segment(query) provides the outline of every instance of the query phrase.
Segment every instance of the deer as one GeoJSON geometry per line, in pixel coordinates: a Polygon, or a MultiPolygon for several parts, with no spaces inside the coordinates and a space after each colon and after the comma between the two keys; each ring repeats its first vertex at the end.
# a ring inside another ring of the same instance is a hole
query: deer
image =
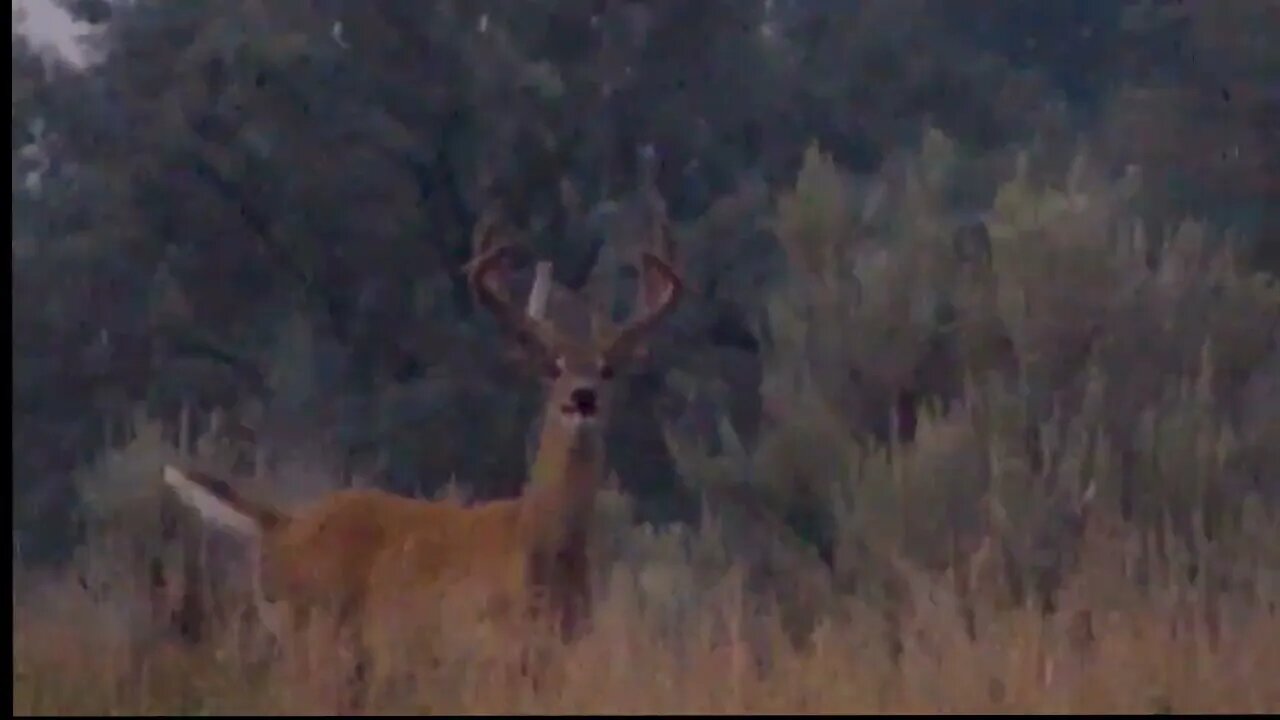
{"type": "Polygon", "coordinates": [[[411,498],[376,489],[352,488],[332,492],[292,512],[243,496],[227,480],[196,470],[167,464],[162,471],[164,484],[209,522],[252,540],[254,561],[252,583],[254,603],[269,633],[280,640],[304,625],[319,611],[328,611],[338,627],[351,629],[367,643],[374,636],[395,643],[406,631],[394,618],[396,609],[412,609],[415,600],[439,604],[452,589],[472,592],[467,607],[498,622],[541,621],[567,643],[580,636],[590,622],[591,590],[587,537],[597,492],[606,479],[605,431],[609,421],[615,379],[645,357],[646,339],[678,305],[684,282],[667,258],[651,250],[640,251],[642,278],[636,310],[625,323],[603,327],[594,322],[589,339],[570,338],[545,317],[547,271],[541,265],[530,303],[526,309],[512,302],[504,274],[518,246],[499,237],[496,220],[488,213],[476,225],[476,254],[464,268],[475,299],[516,343],[522,364],[545,382],[544,414],[526,483],[518,496],[465,505],[455,501],[411,498]]]}

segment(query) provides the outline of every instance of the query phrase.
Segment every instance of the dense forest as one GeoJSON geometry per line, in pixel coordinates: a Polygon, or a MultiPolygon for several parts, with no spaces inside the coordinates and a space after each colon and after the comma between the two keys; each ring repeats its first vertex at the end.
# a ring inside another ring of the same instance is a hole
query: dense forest
{"type": "Polygon", "coordinates": [[[797,638],[823,613],[796,576],[821,575],[823,591],[884,609],[899,604],[904,575],[967,574],[982,539],[996,539],[1000,587],[1052,615],[1094,517],[1135,543],[1138,566],[1180,567],[1200,593],[1278,602],[1280,470],[1280,5],[1270,0],[1059,2],[712,0],[229,1],[65,0],[61,4],[91,26],[88,66],[74,67],[13,35],[13,476],[15,557],[35,567],[84,563],[83,550],[104,538],[166,533],[145,516],[161,462],[182,455],[257,483],[282,503],[365,483],[408,495],[496,498],[519,492],[541,403],[540,386],[514,362],[494,321],[474,308],[465,273],[478,218],[496,206],[528,251],[516,283],[528,291],[536,257],[553,261],[554,283],[617,319],[630,311],[637,284],[634,260],[656,212],[666,215],[689,292],[619,401],[608,442],[618,501],[609,551],[640,565],[680,544],[698,583],[738,561],[759,595],[786,586],[782,619],[797,638]]]}

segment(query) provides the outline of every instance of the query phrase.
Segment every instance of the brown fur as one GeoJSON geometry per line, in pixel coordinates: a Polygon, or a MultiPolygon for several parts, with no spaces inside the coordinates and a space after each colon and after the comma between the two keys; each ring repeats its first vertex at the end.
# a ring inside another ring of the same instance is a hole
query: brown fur
{"type": "Polygon", "coordinates": [[[585,342],[569,340],[543,319],[516,308],[495,278],[504,266],[512,246],[506,244],[483,252],[468,269],[478,299],[525,349],[533,367],[549,381],[539,446],[522,496],[465,507],[455,502],[411,499],[376,490],[350,490],[333,493],[292,515],[244,498],[225,481],[205,474],[166,469],[167,482],[207,515],[257,537],[259,565],[256,586],[260,614],[277,633],[291,632],[322,611],[366,644],[393,645],[409,636],[426,637],[467,620],[498,622],[505,636],[529,620],[551,622],[565,640],[575,637],[588,619],[591,600],[586,535],[597,492],[606,470],[603,432],[609,418],[611,380],[640,352],[643,339],[676,302],[682,286],[667,262],[649,253],[644,258],[647,281],[637,319],[585,342]]]}

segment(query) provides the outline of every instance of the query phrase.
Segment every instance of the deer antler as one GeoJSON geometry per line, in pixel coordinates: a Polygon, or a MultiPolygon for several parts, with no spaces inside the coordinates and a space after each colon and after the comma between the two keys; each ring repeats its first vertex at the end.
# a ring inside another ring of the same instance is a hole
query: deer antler
{"type": "Polygon", "coordinates": [[[639,306],[634,316],[618,330],[604,355],[612,362],[632,357],[642,350],[645,338],[675,307],[683,291],[683,281],[668,262],[651,251],[645,251],[641,253],[642,269],[642,293],[644,300],[639,306]]]}
{"type": "MultiPolygon", "coordinates": [[[[675,245],[671,232],[670,224],[660,197],[654,192],[650,198],[652,221],[649,253],[670,267],[675,261],[675,245]]],[[[641,274],[638,302],[646,310],[654,307],[662,298],[664,276],[649,271],[641,274]]]]}
{"type": "Polygon", "coordinates": [[[534,283],[530,291],[527,308],[527,315],[537,320],[544,320],[546,316],[548,303],[550,296],[552,281],[552,263],[548,261],[540,261],[535,268],[535,278],[534,283]]]}
{"type": "Polygon", "coordinates": [[[519,345],[532,355],[536,362],[548,364],[554,362],[554,349],[557,344],[557,332],[544,318],[528,312],[510,301],[505,284],[495,282],[494,273],[498,271],[515,251],[515,245],[506,242],[488,250],[474,260],[468,269],[469,282],[479,303],[488,309],[519,345]]]}
{"type": "Polygon", "coordinates": [[[642,357],[648,353],[644,340],[651,328],[664,319],[673,309],[684,289],[683,281],[673,268],[675,248],[665,204],[653,184],[652,149],[648,148],[648,155],[641,154],[648,170],[642,194],[650,219],[650,230],[649,248],[640,253],[641,269],[638,285],[635,311],[632,319],[619,329],[607,354],[612,359],[627,357],[642,357]]]}

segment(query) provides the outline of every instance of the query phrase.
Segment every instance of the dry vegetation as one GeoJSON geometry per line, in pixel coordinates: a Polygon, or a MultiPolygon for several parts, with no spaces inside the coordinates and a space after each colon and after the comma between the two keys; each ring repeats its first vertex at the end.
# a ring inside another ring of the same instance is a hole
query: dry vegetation
{"type": "MultiPolygon", "coordinates": [[[[1205,623],[1205,600],[1195,589],[1169,581],[1141,591],[1122,576],[1123,543],[1098,533],[1062,612],[1043,625],[1032,611],[995,612],[990,598],[981,598],[978,611],[991,614],[977,642],[969,642],[942,586],[926,583],[917,588],[899,667],[889,664],[878,614],[853,600],[842,617],[821,623],[805,649],[790,644],[775,613],[751,610],[733,573],[714,586],[678,598],[662,594],[690,572],[689,562],[617,568],[593,630],[579,645],[554,654],[552,684],[537,691],[495,669],[503,639],[474,634],[452,639],[457,652],[443,667],[415,667],[407,683],[374,698],[369,711],[390,713],[619,712],[1262,712],[1279,710],[1280,619],[1274,608],[1258,607],[1234,597],[1219,598],[1220,627],[1205,623]],[[1092,644],[1071,623],[1081,610],[1092,610],[1092,644]]],[[[20,714],[216,714],[239,713],[327,714],[335,711],[341,679],[332,646],[313,645],[308,656],[285,656],[267,663],[263,638],[245,625],[220,628],[194,649],[157,637],[141,641],[128,617],[130,596],[94,599],[73,580],[23,578],[14,611],[14,712],[20,714]]]]}
{"type": "MultiPolygon", "coordinates": [[[[387,660],[397,676],[372,696],[373,712],[1280,712],[1280,526],[1276,447],[1280,447],[1280,293],[1273,279],[1247,273],[1201,226],[1183,225],[1155,243],[1126,210],[1124,188],[1090,174],[1078,158],[1062,182],[1037,179],[1022,162],[987,216],[986,261],[967,265],[936,213],[955,162],[944,139],[933,137],[873,213],[830,161],[811,153],[794,192],[779,200],[774,231],[787,251],[790,273],[770,304],[765,392],[771,418],[759,444],[745,450],[721,422],[725,452],[714,455],[671,430],[683,480],[708,492],[755,482],[779,509],[833,509],[834,571],[829,572],[726,504],[708,512],[699,528],[632,526],[628,497],[605,490],[595,546],[599,605],[593,630],[575,646],[548,651],[546,682],[536,688],[504,671],[507,643],[478,626],[451,626],[446,660],[438,665],[387,660]],[[907,389],[948,409],[923,413],[911,443],[868,443],[875,404],[907,389]],[[952,353],[939,365],[931,357],[940,345],[952,353]]],[[[179,565],[174,547],[156,548],[160,464],[174,455],[153,425],[140,422],[132,442],[84,473],[90,539],[71,568],[48,574],[15,566],[15,713],[329,713],[335,707],[342,650],[314,637],[307,647],[268,648],[236,587],[233,551],[209,594],[215,617],[196,646],[176,641],[162,617],[177,589],[157,600],[147,578],[148,557],[179,565]]]]}

